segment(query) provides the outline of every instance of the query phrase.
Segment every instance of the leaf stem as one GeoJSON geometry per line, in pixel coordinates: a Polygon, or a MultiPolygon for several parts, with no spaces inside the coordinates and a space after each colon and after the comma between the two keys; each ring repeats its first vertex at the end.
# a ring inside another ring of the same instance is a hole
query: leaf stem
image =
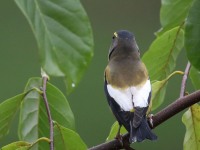
{"type": "Polygon", "coordinates": [[[169,75],[165,80],[169,80],[170,78],[176,74],[184,75],[184,72],[180,71],[175,71],[169,75]]]}
{"type": "Polygon", "coordinates": [[[54,150],[54,145],[53,142],[54,144],[53,137],[53,123],[51,115],[49,106],[46,94],[46,87],[48,79],[48,76],[44,76],[42,77],[43,81],[43,93],[42,94],[46,109],[49,123],[50,129],[50,150],[54,150]]]}
{"type": "Polygon", "coordinates": [[[41,141],[45,141],[49,143],[51,142],[50,139],[49,139],[45,137],[42,137],[38,139],[33,143],[31,144],[31,148],[32,147],[36,144],[41,141]]]}
{"type": "Polygon", "coordinates": [[[189,60],[185,69],[184,75],[182,81],[180,94],[180,98],[185,96],[185,89],[188,76],[190,69],[191,66],[189,60]]]}
{"type": "MultiPolygon", "coordinates": [[[[167,120],[183,110],[188,107],[200,101],[200,90],[199,90],[180,98],[175,101],[159,112],[153,116],[152,115],[153,125],[152,127],[149,123],[149,126],[153,129],[167,120]]],[[[124,148],[122,144],[121,144],[119,140],[114,139],[114,140],[95,146],[91,148],[88,149],[91,150],[99,150],[116,149],[120,149],[124,148]]],[[[122,136],[123,142],[123,143],[128,141],[129,137],[129,135],[128,133],[122,136]]]]}

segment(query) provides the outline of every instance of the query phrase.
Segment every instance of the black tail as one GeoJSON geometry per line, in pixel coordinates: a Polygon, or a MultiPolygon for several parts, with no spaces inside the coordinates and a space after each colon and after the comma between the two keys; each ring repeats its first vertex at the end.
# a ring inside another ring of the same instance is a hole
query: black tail
{"type": "Polygon", "coordinates": [[[157,137],[151,130],[151,129],[148,124],[147,121],[146,116],[144,119],[143,117],[141,124],[136,128],[133,127],[132,122],[130,122],[130,137],[129,139],[130,143],[139,142],[141,142],[146,139],[152,140],[156,140],[157,138],[157,137]]]}

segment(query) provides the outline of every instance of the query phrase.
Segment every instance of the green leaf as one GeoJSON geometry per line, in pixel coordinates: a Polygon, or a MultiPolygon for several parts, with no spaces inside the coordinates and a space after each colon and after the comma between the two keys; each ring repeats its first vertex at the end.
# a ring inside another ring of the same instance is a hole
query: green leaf
{"type": "Polygon", "coordinates": [[[193,67],[191,67],[190,72],[190,77],[193,85],[196,90],[200,89],[200,71],[199,71],[193,67]]]}
{"type": "MultiPolygon", "coordinates": [[[[35,90],[31,92],[30,91],[27,95],[24,100],[21,107],[20,117],[19,128],[19,134],[20,140],[28,141],[29,142],[33,142],[39,138],[42,137],[49,137],[49,125],[45,107],[43,100],[43,99],[40,94],[39,90],[35,90]]],[[[47,87],[46,92],[48,101],[50,108],[52,119],[57,121],[58,122],[62,125],[73,130],[74,130],[74,117],[70,107],[67,100],[63,94],[56,87],[49,83],[47,83],[47,87]]],[[[43,86],[42,85],[42,79],[40,78],[31,78],[28,82],[27,87],[26,85],[25,91],[26,91],[33,88],[38,89],[43,86]]],[[[40,149],[49,149],[49,144],[45,143],[39,143],[38,145],[40,149]]]]}
{"type": "Polygon", "coordinates": [[[34,143],[30,143],[23,141],[19,141],[11,143],[1,148],[3,149],[0,150],[30,150],[30,148],[33,149],[36,144],[41,141],[44,141],[49,143],[51,141],[47,138],[43,137],[39,139],[37,139],[34,143]]]}
{"type": "Polygon", "coordinates": [[[194,105],[190,107],[188,111],[185,112],[182,118],[182,120],[186,127],[186,132],[184,140],[184,150],[200,150],[200,125],[199,127],[200,121],[200,106],[198,104],[194,104],[194,105]]]}
{"type": "Polygon", "coordinates": [[[78,134],[72,130],[69,129],[62,126],[57,123],[55,123],[54,130],[54,142],[55,150],[86,150],[87,148],[87,146],[86,145],[78,134]]]}
{"type": "MultiPolygon", "coordinates": [[[[110,141],[114,139],[116,137],[119,127],[119,125],[117,121],[115,122],[114,123],[111,128],[110,132],[106,140],[106,141],[110,141]]],[[[120,130],[120,134],[126,134],[127,132],[127,130],[122,126],[120,130]]]]}
{"type": "Polygon", "coordinates": [[[152,104],[151,109],[152,111],[159,107],[162,103],[163,103],[166,91],[167,83],[168,83],[166,79],[165,79],[161,81],[156,81],[152,83],[152,98],[151,96],[152,101],[151,99],[152,104]]]}
{"type": "Polygon", "coordinates": [[[36,39],[38,45],[41,64],[42,64],[42,67],[48,75],[53,76],[60,76],[65,77],[67,83],[67,87],[68,93],[77,85],[81,78],[93,55],[92,48],[93,50],[93,39],[92,32],[89,20],[86,13],[81,4],[79,0],[58,0],[54,1],[50,0],[15,0],[15,1],[25,16],[29,23],[32,29],[36,39]]]}
{"type": "Polygon", "coordinates": [[[31,145],[30,143],[23,141],[18,141],[13,143],[12,143],[5,146],[0,149],[2,150],[29,150],[31,145]]]}
{"type": "Polygon", "coordinates": [[[15,113],[16,115],[18,109],[19,109],[21,102],[26,94],[27,93],[24,93],[20,94],[16,96],[11,98],[4,101],[0,104],[0,139],[4,136],[8,134],[10,125],[11,125],[12,121],[15,116],[15,113]]]}
{"type": "Polygon", "coordinates": [[[184,21],[185,20],[188,13],[189,8],[190,8],[193,1],[194,0],[161,0],[160,18],[160,20],[162,27],[161,33],[158,34],[160,34],[166,32],[168,30],[177,26],[180,26],[184,21]]]}
{"type": "Polygon", "coordinates": [[[188,17],[186,21],[185,32],[185,46],[187,54],[187,56],[190,62],[193,66],[199,70],[200,70],[200,49],[199,51],[200,43],[200,18],[200,2],[199,0],[195,0],[189,12],[189,13],[188,17]]]}
{"type": "Polygon", "coordinates": [[[176,60],[180,52],[183,47],[184,39],[184,34],[183,30],[179,27],[174,27],[176,28],[171,29],[155,39],[155,40],[151,45],[148,51],[144,54],[143,58],[142,58],[148,69],[151,81],[158,80],[162,80],[164,79],[171,74],[174,69],[176,64],[176,60]]]}
{"type": "Polygon", "coordinates": [[[151,110],[155,110],[157,108],[163,103],[166,91],[167,84],[170,78],[176,74],[183,74],[185,73],[178,71],[176,71],[171,74],[165,79],[161,81],[154,81],[152,84],[152,98],[151,96],[152,105],[151,110]]]}

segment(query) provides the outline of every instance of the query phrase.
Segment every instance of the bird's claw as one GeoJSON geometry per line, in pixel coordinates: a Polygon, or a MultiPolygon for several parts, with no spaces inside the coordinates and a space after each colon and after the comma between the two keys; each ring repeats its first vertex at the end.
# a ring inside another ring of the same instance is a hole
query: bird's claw
{"type": "Polygon", "coordinates": [[[155,115],[152,114],[150,114],[148,115],[150,126],[153,127],[153,116],[155,115]]]}
{"type": "Polygon", "coordinates": [[[123,135],[117,134],[115,138],[116,139],[119,141],[122,146],[123,146],[123,140],[122,136],[123,135]]]}

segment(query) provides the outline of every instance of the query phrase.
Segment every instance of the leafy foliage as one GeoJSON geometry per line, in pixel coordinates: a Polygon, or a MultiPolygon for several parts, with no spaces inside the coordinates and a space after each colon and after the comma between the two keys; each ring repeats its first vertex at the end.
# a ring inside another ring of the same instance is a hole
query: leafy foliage
{"type": "MultiPolygon", "coordinates": [[[[34,91],[28,93],[23,102],[21,108],[20,115],[19,130],[19,134],[20,140],[28,141],[29,142],[33,142],[39,138],[42,137],[48,137],[49,135],[49,125],[45,106],[42,98],[38,92],[39,91],[34,90],[34,91]]],[[[65,97],[56,87],[49,83],[47,85],[47,91],[46,91],[51,112],[53,120],[55,120],[61,124],[62,125],[68,128],[73,130],[75,129],[74,124],[74,117],[70,107],[65,97]]],[[[29,91],[31,89],[38,89],[43,86],[42,85],[42,79],[40,78],[31,78],[28,82],[27,87],[26,85],[25,91],[29,91]]],[[[48,149],[49,145],[50,144],[42,142],[38,144],[38,145],[40,149],[48,149]]]]}
{"type": "Polygon", "coordinates": [[[26,150],[30,149],[31,144],[27,142],[21,141],[17,141],[19,142],[15,142],[7,145],[1,148],[1,150],[26,150]]]}
{"type": "Polygon", "coordinates": [[[176,60],[178,56],[178,55],[183,47],[184,39],[184,31],[178,26],[164,33],[160,36],[155,39],[151,45],[149,49],[144,55],[142,58],[142,59],[147,67],[151,81],[157,80],[161,80],[166,78],[174,69],[176,64],[176,60]]]}
{"type": "Polygon", "coordinates": [[[14,142],[3,147],[2,148],[1,150],[27,150],[35,148],[34,146],[38,143],[42,141],[48,142],[49,144],[50,140],[47,138],[43,137],[39,139],[33,143],[29,143],[24,141],[20,141],[14,142]]]}
{"type": "Polygon", "coordinates": [[[27,93],[23,93],[21,94],[20,94],[12,98],[6,100],[2,103],[0,105],[0,115],[1,113],[0,122],[0,139],[4,136],[8,134],[9,130],[9,128],[14,117],[20,106],[21,102],[26,94],[27,93]]]}
{"type": "MultiPolygon", "coordinates": [[[[56,1],[48,0],[34,0],[30,1],[24,0],[15,0],[17,4],[27,19],[33,31],[38,45],[41,65],[47,74],[51,76],[64,77],[67,85],[67,92],[70,93],[79,82],[91,59],[93,54],[92,50],[93,46],[93,41],[92,32],[88,17],[79,0],[60,0],[56,1]]],[[[153,104],[152,109],[158,108],[162,103],[164,99],[166,91],[166,86],[170,79],[177,71],[174,72],[177,58],[182,49],[185,48],[187,52],[187,56],[192,65],[190,72],[190,77],[195,89],[200,89],[200,55],[199,51],[200,43],[200,0],[161,0],[162,4],[160,13],[161,29],[157,34],[158,35],[142,58],[147,67],[152,84],[152,98],[153,104]]],[[[0,139],[8,133],[10,124],[19,108],[20,108],[19,135],[20,141],[9,144],[3,147],[2,150],[23,149],[48,149],[50,140],[45,137],[49,137],[49,125],[45,107],[41,95],[43,91],[41,90],[42,82],[42,78],[31,78],[28,83],[23,93],[7,100],[0,104],[0,139]],[[38,142],[43,140],[46,142],[38,142]]],[[[81,138],[75,131],[74,116],[66,98],[62,92],[52,84],[47,83],[47,95],[53,120],[55,120],[54,125],[54,141],[55,149],[87,149],[86,145],[81,138]]],[[[186,127],[186,133],[184,141],[184,150],[195,149],[199,149],[200,128],[199,123],[200,118],[199,114],[200,110],[200,106],[195,103],[183,116],[183,121],[186,127]]],[[[107,141],[113,139],[118,131],[119,126],[116,121],[111,128],[107,141]]],[[[122,126],[121,134],[128,132],[122,126]]]]}
{"type": "MultiPolygon", "coordinates": [[[[109,134],[106,140],[107,141],[113,140],[115,138],[119,128],[119,125],[117,121],[112,125],[112,126],[109,134]]],[[[127,133],[127,131],[122,125],[120,132],[122,135],[126,133],[127,133]]]]}
{"type": "Polygon", "coordinates": [[[177,26],[179,26],[184,23],[186,17],[188,13],[188,11],[191,6],[192,0],[161,0],[161,4],[160,16],[160,20],[162,27],[161,32],[160,30],[159,36],[162,33],[166,32],[166,31],[171,29],[177,26]]]}
{"type": "Polygon", "coordinates": [[[26,17],[32,29],[36,39],[38,45],[40,58],[41,63],[42,67],[48,75],[53,76],[60,76],[65,77],[67,88],[68,93],[72,92],[73,87],[77,86],[79,81],[90,61],[93,54],[92,50],[93,46],[93,42],[92,33],[90,25],[89,20],[82,6],[78,0],[61,0],[57,1],[45,0],[33,0],[29,1],[25,0],[15,0],[17,4],[23,13],[26,17]]]}
{"type": "Polygon", "coordinates": [[[198,104],[194,104],[196,105],[191,106],[188,111],[184,113],[182,120],[186,127],[186,132],[184,140],[184,150],[199,150],[200,148],[200,125],[199,127],[200,121],[200,106],[198,104]]]}
{"type": "Polygon", "coordinates": [[[172,72],[175,68],[176,64],[176,60],[180,52],[183,47],[184,35],[184,31],[180,28],[182,27],[176,27],[162,34],[161,36],[157,37],[151,45],[149,49],[144,55],[142,59],[146,65],[149,73],[150,78],[152,82],[152,110],[156,109],[157,107],[161,105],[163,101],[165,96],[168,78],[168,77],[172,72]]]}
{"type": "Polygon", "coordinates": [[[86,150],[87,148],[87,147],[78,134],[72,130],[69,129],[62,126],[57,123],[55,123],[54,130],[55,147],[55,150],[86,150]]]}
{"type": "MultiPolygon", "coordinates": [[[[196,0],[194,0],[193,4],[190,10],[186,21],[185,34],[185,46],[188,58],[192,65],[192,67],[190,71],[190,77],[193,85],[195,89],[200,89],[199,82],[200,84],[200,72],[199,74],[200,66],[200,55],[199,50],[200,42],[199,38],[200,34],[200,23],[198,17],[199,19],[200,13],[199,9],[200,7],[200,1],[196,0]]],[[[186,132],[184,142],[184,150],[194,149],[197,150],[200,148],[200,142],[199,144],[200,134],[199,130],[200,132],[199,126],[200,122],[199,121],[200,117],[199,115],[200,107],[197,103],[191,107],[189,109],[183,116],[183,123],[185,124],[186,128],[186,132]]]]}
{"type": "Polygon", "coordinates": [[[189,14],[186,21],[185,34],[185,46],[187,53],[188,58],[192,65],[199,70],[200,70],[200,49],[199,51],[200,43],[200,20],[196,18],[200,18],[200,2],[199,0],[195,0],[189,12],[189,14]]]}
{"type": "Polygon", "coordinates": [[[183,74],[183,72],[177,71],[175,72],[174,72],[165,79],[161,81],[154,81],[152,84],[152,105],[151,110],[154,110],[160,106],[163,102],[166,90],[166,86],[169,80],[173,75],[178,74],[183,74]]]}
{"type": "Polygon", "coordinates": [[[199,71],[193,67],[190,69],[190,77],[193,85],[195,89],[198,89],[196,90],[200,89],[200,71],[199,71]]]}

